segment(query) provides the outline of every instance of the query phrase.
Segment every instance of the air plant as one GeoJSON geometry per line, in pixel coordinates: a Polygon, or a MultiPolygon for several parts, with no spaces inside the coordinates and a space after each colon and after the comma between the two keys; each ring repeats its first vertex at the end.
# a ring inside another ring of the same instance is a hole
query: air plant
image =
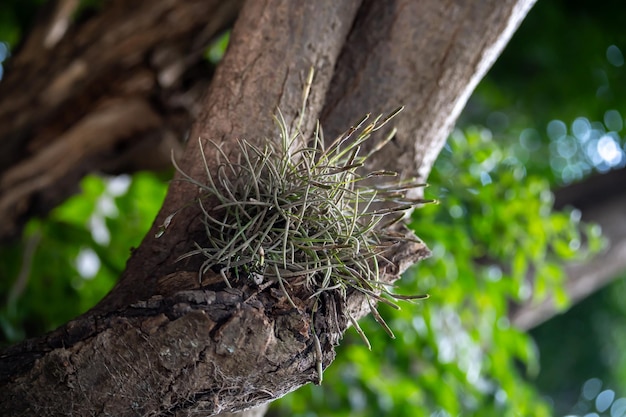
{"type": "MultiPolygon", "coordinates": [[[[238,140],[239,154],[237,161],[231,161],[217,142],[207,141],[217,150],[218,160],[213,171],[209,168],[200,140],[201,153],[206,173],[206,182],[190,177],[174,164],[186,180],[199,187],[201,191],[198,201],[206,234],[204,241],[195,243],[195,247],[178,259],[198,256],[205,258],[199,270],[199,280],[210,270],[219,271],[226,285],[230,287],[235,281],[248,280],[258,285],[278,285],[293,307],[297,308],[292,298],[296,288],[315,299],[325,292],[334,291],[344,299],[349,291],[359,291],[367,297],[373,316],[390,335],[394,335],[375,308],[376,301],[397,305],[381,293],[396,298],[425,298],[425,296],[407,297],[394,296],[380,279],[381,267],[385,254],[392,245],[412,238],[403,233],[390,231],[390,227],[401,220],[415,205],[431,201],[407,198],[407,191],[426,185],[414,180],[398,180],[396,172],[386,171],[361,172],[367,159],[394,137],[395,129],[367,153],[360,152],[364,143],[403,109],[399,108],[385,117],[379,116],[370,121],[369,114],[327,146],[318,123],[310,139],[303,137],[299,129],[290,130],[280,110],[275,118],[279,131],[280,141],[266,140],[260,145],[244,140],[238,140]],[[380,177],[393,180],[370,181],[380,177]]],[[[368,346],[369,342],[353,317],[348,317],[368,346]]]]}

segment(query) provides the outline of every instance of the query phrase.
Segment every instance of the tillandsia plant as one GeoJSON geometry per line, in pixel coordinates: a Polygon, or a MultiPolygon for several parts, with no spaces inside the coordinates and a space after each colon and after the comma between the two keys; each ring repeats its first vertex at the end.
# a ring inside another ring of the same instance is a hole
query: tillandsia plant
{"type": "MultiPolygon", "coordinates": [[[[413,199],[406,197],[409,190],[427,185],[414,180],[397,180],[397,173],[389,171],[360,172],[368,157],[382,148],[395,134],[395,130],[366,154],[361,153],[362,144],[403,109],[399,108],[386,117],[379,116],[368,123],[369,114],[327,146],[318,123],[311,138],[304,138],[298,126],[291,132],[280,110],[275,118],[280,134],[280,141],[267,140],[260,146],[245,140],[238,140],[238,161],[231,162],[218,143],[208,141],[217,151],[218,159],[215,171],[211,172],[200,140],[200,147],[206,174],[206,182],[190,177],[173,161],[175,167],[186,180],[199,187],[201,191],[198,201],[206,234],[204,242],[195,242],[195,249],[184,254],[178,260],[199,255],[205,258],[199,270],[199,281],[210,270],[219,271],[227,287],[244,279],[260,287],[278,285],[293,307],[298,308],[292,297],[296,292],[301,300],[303,294],[316,300],[323,292],[334,291],[344,299],[349,291],[358,291],[366,295],[373,315],[392,338],[393,334],[376,309],[376,300],[398,307],[385,294],[397,299],[417,299],[425,296],[399,296],[391,293],[380,279],[381,262],[386,262],[385,253],[395,244],[412,239],[410,234],[395,230],[391,226],[400,221],[409,209],[433,200],[413,199]],[[393,177],[393,181],[370,181],[375,177],[393,177]]],[[[355,319],[348,314],[350,321],[369,347],[368,341],[355,319]]],[[[306,103],[312,74],[302,97],[306,103]]],[[[305,111],[303,104],[299,126],[305,111]]]]}
{"type": "MultiPolygon", "coordinates": [[[[393,335],[376,310],[375,300],[395,304],[380,294],[388,294],[396,298],[379,278],[381,260],[391,245],[411,238],[403,233],[390,231],[390,226],[402,219],[408,209],[432,200],[412,199],[406,197],[407,190],[426,185],[413,180],[395,181],[366,185],[364,180],[376,177],[397,177],[396,172],[376,171],[360,175],[359,170],[370,156],[384,146],[395,135],[393,131],[368,154],[360,155],[361,146],[373,132],[381,128],[403,108],[399,108],[386,117],[379,116],[367,125],[368,115],[326,147],[319,124],[308,146],[297,147],[297,143],[305,143],[299,131],[290,132],[280,112],[276,118],[280,131],[280,146],[267,139],[261,147],[244,140],[238,140],[239,158],[237,162],[231,162],[216,142],[208,142],[217,149],[220,160],[216,172],[212,174],[202,151],[207,178],[206,183],[186,175],[174,162],[177,170],[189,181],[201,188],[200,204],[207,240],[178,259],[202,255],[205,259],[199,271],[200,280],[209,269],[219,270],[227,286],[232,286],[232,280],[249,280],[258,285],[277,283],[292,305],[297,307],[289,295],[294,287],[304,286],[312,298],[325,291],[337,291],[344,298],[351,288],[367,295],[374,316],[389,334],[393,335]],[[205,206],[205,201],[210,198],[219,203],[210,209],[205,206]]],[[[356,320],[350,317],[357,331],[361,332],[356,320]]]]}

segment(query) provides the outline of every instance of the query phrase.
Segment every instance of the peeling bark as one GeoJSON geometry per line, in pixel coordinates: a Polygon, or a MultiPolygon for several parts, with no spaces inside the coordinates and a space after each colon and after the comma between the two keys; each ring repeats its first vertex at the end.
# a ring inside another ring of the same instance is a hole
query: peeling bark
{"type": "MultiPolygon", "coordinates": [[[[175,261],[202,239],[203,229],[198,206],[191,204],[199,193],[191,184],[174,180],[153,227],[131,257],[118,284],[94,309],[50,334],[10,348],[0,354],[0,412],[12,411],[13,415],[191,415],[238,411],[272,400],[308,382],[318,381],[317,361],[326,366],[334,359],[334,349],[347,326],[346,311],[359,318],[370,310],[364,296],[356,291],[344,300],[332,292],[322,296],[318,310],[312,317],[313,300],[296,297],[294,309],[276,286],[260,289],[242,282],[234,289],[227,289],[220,277],[205,277],[201,287],[198,281],[199,260],[175,261]],[[172,213],[177,213],[164,235],[156,238],[160,225],[172,213]],[[321,342],[322,358],[315,355],[315,337],[321,342]]],[[[374,161],[378,168],[395,169],[405,176],[426,175],[466,97],[534,2],[481,0],[469,2],[409,1],[330,1],[298,4],[289,0],[254,1],[246,2],[233,29],[230,46],[215,75],[192,129],[184,154],[175,156],[181,167],[194,178],[202,178],[204,170],[197,139],[218,141],[228,155],[236,156],[235,140],[241,137],[254,142],[278,136],[271,117],[279,107],[289,125],[295,125],[299,116],[303,81],[312,66],[316,71],[301,131],[307,137],[320,117],[326,123],[327,139],[356,121],[366,112],[386,112],[404,103],[409,108],[399,119],[394,153],[374,161]]],[[[391,262],[383,265],[381,280],[391,283],[410,265],[428,254],[426,246],[418,241],[398,245],[385,255],[391,262]]],[[[204,148],[210,169],[216,169],[215,151],[204,148]]],[[[63,68],[81,73],[81,69],[68,64],[63,68]]]]}

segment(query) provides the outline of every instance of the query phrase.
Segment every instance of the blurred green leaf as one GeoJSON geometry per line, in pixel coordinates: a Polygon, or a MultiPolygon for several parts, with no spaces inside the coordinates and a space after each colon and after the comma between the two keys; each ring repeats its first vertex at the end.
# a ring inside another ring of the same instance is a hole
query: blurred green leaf
{"type": "Polygon", "coordinates": [[[112,195],[108,189],[110,180],[99,176],[86,176],[81,183],[81,192],[53,210],[47,219],[32,219],[25,227],[22,241],[1,250],[0,274],[10,279],[0,281],[0,293],[7,294],[7,302],[0,310],[0,323],[3,332],[0,343],[13,342],[51,330],[95,305],[112,287],[123,270],[132,246],[137,246],[149,228],[165,196],[165,184],[153,174],[138,173],[133,178],[127,191],[121,195],[112,195]],[[96,254],[99,265],[94,277],[82,277],[78,263],[79,254],[87,249],[96,254]],[[94,241],[96,226],[100,227],[108,237],[108,241],[94,241]],[[25,248],[33,246],[32,259],[24,259],[25,248]],[[23,288],[18,294],[14,291],[22,281],[23,288]]]}

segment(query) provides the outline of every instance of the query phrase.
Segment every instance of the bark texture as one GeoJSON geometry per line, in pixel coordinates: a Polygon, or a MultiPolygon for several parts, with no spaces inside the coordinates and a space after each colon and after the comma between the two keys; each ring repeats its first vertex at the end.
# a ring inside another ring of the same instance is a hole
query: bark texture
{"type": "Polygon", "coordinates": [[[357,120],[365,113],[382,114],[400,105],[405,106],[405,111],[397,120],[398,133],[392,143],[374,156],[371,162],[373,166],[400,167],[405,176],[426,179],[434,162],[472,91],[491,66],[531,6],[535,1],[402,1],[382,2],[366,0],[339,60],[322,115],[324,130],[332,137],[345,129],[345,120],[357,120]]]}
{"type": "Polygon", "coordinates": [[[7,66],[5,76],[0,85],[0,213],[4,220],[0,226],[0,241],[17,237],[26,219],[34,215],[42,215],[76,191],[78,180],[86,173],[99,170],[112,173],[129,172],[144,169],[163,169],[170,166],[170,150],[182,148],[181,142],[193,119],[200,112],[201,98],[211,78],[209,66],[203,63],[203,51],[211,40],[234,21],[242,2],[238,0],[173,0],[108,1],[101,12],[79,25],[69,25],[78,2],[64,0],[50,3],[42,12],[25,43],[7,66]]]}
{"type": "MultiPolygon", "coordinates": [[[[318,361],[325,367],[333,360],[335,347],[347,326],[346,311],[359,318],[368,312],[367,300],[359,293],[349,294],[345,301],[333,293],[324,294],[312,323],[312,300],[296,297],[294,309],[276,285],[261,289],[243,284],[230,290],[219,276],[204,278],[201,288],[197,280],[198,260],[175,262],[203,235],[199,208],[188,205],[199,193],[192,185],[175,180],[151,231],[134,252],[117,286],[93,310],[46,336],[10,348],[0,355],[0,414],[27,415],[205,415],[242,410],[272,400],[308,382],[319,380],[318,361]],[[162,237],[155,237],[166,216],[178,212],[162,237]],[[321,357],[316,352],[316,340],[320,342],[321,357]]],[[[271,116],[280,107],[288,124],[295,124],[300,110],[303,81],[312,66],[316,70],[302,130],[309,135],[318,117],[324,121],[328,139],[369,112],[387,112],[403,103],[407,108],[397,121],[398,131],[390,153],[374,161],[378,169],[393,169],[407,176],[426,176],[472,88],[494,60],[533,2],[528,0],[422,1],[399,0],[386,2],[349,0],[299,3],[288,0],[254,1],[244,4],[232,33],[229,49],[216,72],[190,132],[185,152],[175,157],[190,176],[201,179],[204,170],[197,138],[219,142],[228,155],[236,156],[234,141],[239,138],[255,141],[277,136],[271,116]]],[[[382,270],[382,279],[391,283],[411,264],[429,254],[426,246],[417,241],[395,246],[382,270]]],[[[60,73],[81,84],[81,55],[68,60],[60,73]]],[[[131,117],[127,118],[141,124],[140,132],[151,127],[150,117],[131,117]]],[[[125,102],[140,113],[148,108],[137,99],[125,102]]],[[[216,169],[216,154],[205,147],[209,167],[216,169]]],[[[27,123],[18,120],[13,134],[24,135],[27,123]]],[[[162,2],[173,5],[170,13],[182,13],[173,2],[162,2]]],[[[67,98],[54,96],[58,106],[67,98]]]]}

